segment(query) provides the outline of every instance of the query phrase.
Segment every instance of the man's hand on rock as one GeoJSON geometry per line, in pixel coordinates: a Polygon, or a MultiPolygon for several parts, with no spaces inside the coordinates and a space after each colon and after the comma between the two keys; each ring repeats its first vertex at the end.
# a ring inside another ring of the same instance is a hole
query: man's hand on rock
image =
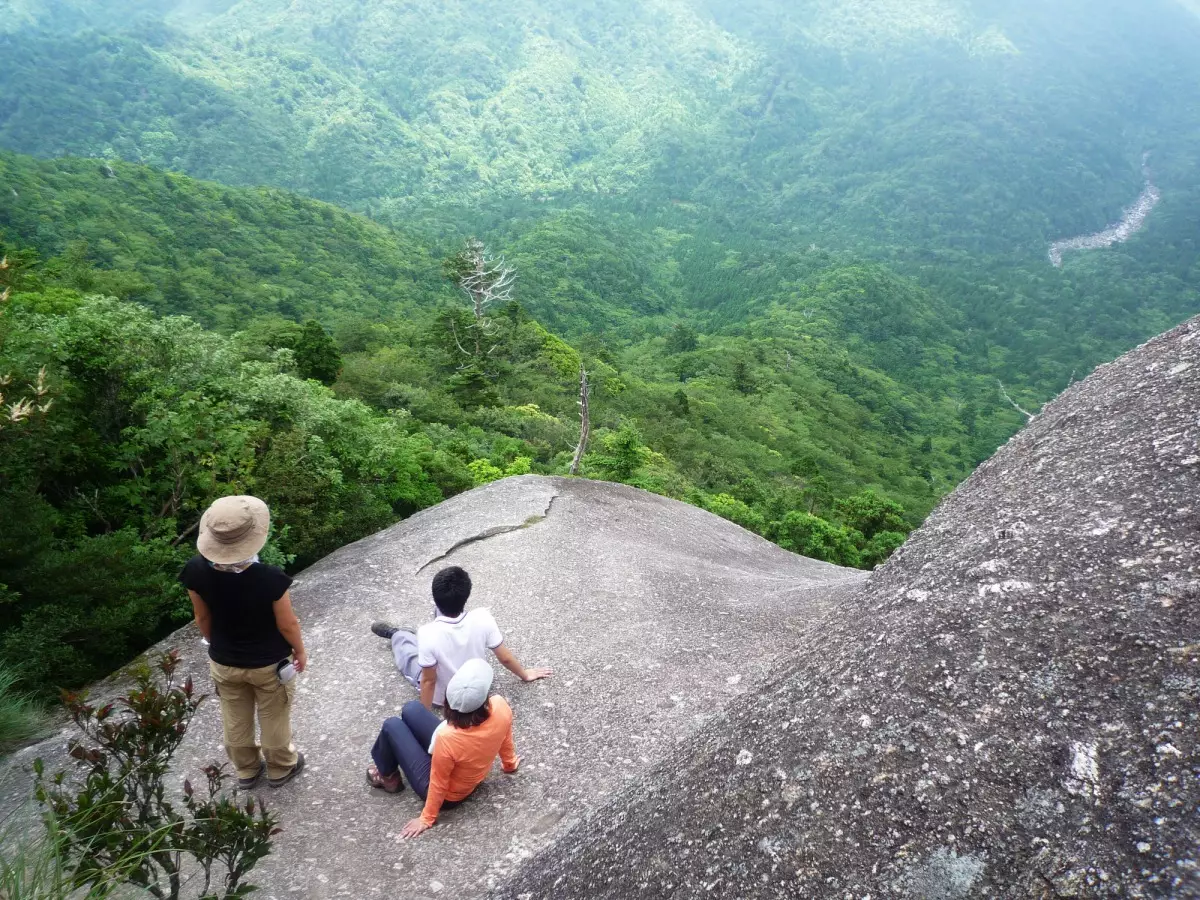
{"type": "Polygon", "coordinates": [[[525,669],[505,644],[501,643],[492,650],[496,657],[501,664],[524,682],[531,682],[552,676],[553,669],[546,667],[540,667],[525,669]]]}
{"type": "Polygon", "coordinates": [[[501,770],[506,774],[516,774],[518,771],[523,760],[523,758],[518,756],[514,765],[511,769],[505,767],[501,770]]]}
{"type": "Polygon", "coordinates": [[[413,819],[406,824],[400,833],[402,838],[409,839],[420,835],[431,827],[418,817],[413,819]]]}

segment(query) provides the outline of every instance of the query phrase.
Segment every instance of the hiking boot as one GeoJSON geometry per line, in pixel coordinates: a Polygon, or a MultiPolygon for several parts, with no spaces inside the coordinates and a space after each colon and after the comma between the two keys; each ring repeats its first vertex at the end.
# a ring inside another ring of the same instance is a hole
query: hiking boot
{"type": "Polygon", "coordinates": [[[404,790],[405,786],[400,772],[398,771],[389,776],[382,776],[375,765],[371,765],[367,770],[367,780],[371,787],[380,789],[387,793],[395,794],[404,790]]]}
{"type": "Polygon", "coordinates": [[[237,780],[238,788],[245,790],[250,790],[257,786],[264,775],[266,770],[266,766],[265,761],[260,760],[259,768],[257,772],[254,776],[246,778],[239,777],[237,780]]]}
{"type": "Polygon", "coordinates": [[[376,635],[389,641],[395,633],[401,629],[386,622],[378,621],[371,625],[371,631],[376,635]]]}
{"type": "Polygon", "coordinates": [[[278,778],[268,779],[268,785],[273,788],[278,788],[283,786],[292,780],[303,771],[305,764],[305,758],[302,752],[297,752],[297,762],[287,774],[278,778]]]}

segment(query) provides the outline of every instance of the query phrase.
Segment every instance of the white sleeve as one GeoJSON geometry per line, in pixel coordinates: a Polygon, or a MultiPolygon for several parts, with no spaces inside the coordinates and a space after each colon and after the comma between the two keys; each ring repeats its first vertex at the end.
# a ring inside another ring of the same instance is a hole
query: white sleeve
{"type": "Polygon", "coordinates": [[[437,665],[437,659],[433,652],[434,641],[428,628],[423,627],[417,631],[417,660],[420,667],[425,668],[433,667],[437,665]]]}
{"type": "Polygon", "coordinates": [[[492,650],[496,649],[503,641],[503,636],[499,629],[498,625],[491,613],[487,610],[481,610],[480,623],[483,628],[485,635],[485,642],[487,647],[492,650]]]}
{"type": "Polygon", "coordinates": [[[436,742],[439,735],[442,731],[448,727],[447,723],[441,722],[437,727],[433,733],[427,751],[431,756],[433,755],[436,742]]]}

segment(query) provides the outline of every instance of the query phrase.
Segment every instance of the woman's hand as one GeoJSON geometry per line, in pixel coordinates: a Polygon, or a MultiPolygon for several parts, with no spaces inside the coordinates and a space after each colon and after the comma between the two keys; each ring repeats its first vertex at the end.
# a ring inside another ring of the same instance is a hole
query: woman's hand
{"type": "Polygon", "coordinates": [[[307,667],[308,658],[306,650],[302,649],[301,650],[294,652],[294,666],[298,674],[304,672],[307,667]]]}
{"type": "Polygon", "coordinates": [[[418,836],[433,826],[427,824],[420,818],[415,818],[408,822],[401,831],[401,837],[407,839],[418,836]]]}
{"type": "Polygon", "coordinates": [[[502,768],[502,771],[506,774],[516,774],[518,771],[523,761],[523,757],[517,756],[515,764],[511,769],[507,768],[502,768]]]}

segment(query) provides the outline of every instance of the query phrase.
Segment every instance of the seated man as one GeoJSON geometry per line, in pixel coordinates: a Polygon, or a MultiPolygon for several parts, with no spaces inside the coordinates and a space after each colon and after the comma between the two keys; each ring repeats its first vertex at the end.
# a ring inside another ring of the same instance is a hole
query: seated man
{"type": "Polygon", "coordinates": [[[416,634],[379,621],[371,625],[374,633],[391,641],[397,669],[419,690],[422,704],[429,709],[444,704],[446,686],[457,671],[470,659],[485,659],[489,649],[505,667],[523,681],[530,682],[545,678],[553,674],[550,668],[524,668],[503,643],[503,637],[494,618],[486,608],[464,611],[473,586],[469,574],[460,567],[454,566],[439,571],[433,579],[432,592],[438,614],[433,621],[420,627],[416,634]]]}

